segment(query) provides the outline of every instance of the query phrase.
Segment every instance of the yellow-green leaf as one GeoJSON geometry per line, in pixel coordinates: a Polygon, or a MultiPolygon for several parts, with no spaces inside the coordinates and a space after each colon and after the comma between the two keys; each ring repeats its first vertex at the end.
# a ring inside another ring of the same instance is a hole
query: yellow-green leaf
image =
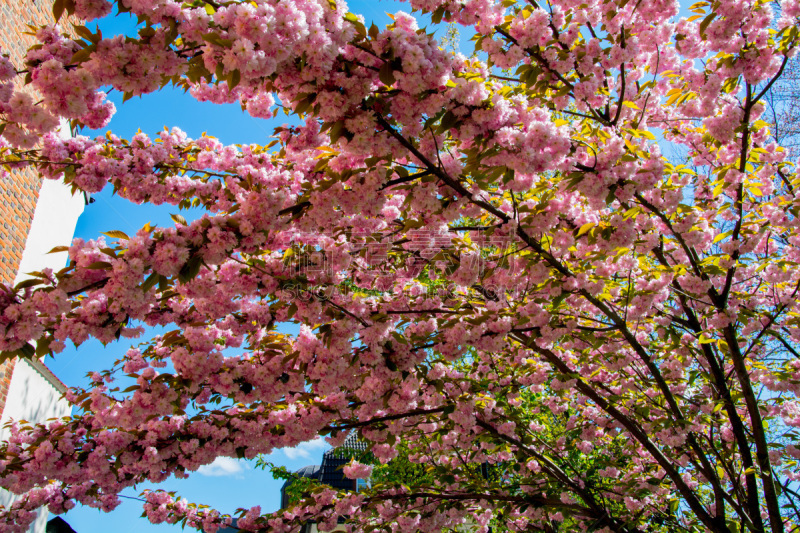
{"type": "Polygon", "coordinates": [[[130,237],[125,233],[121,231],[117,230],[112,230],[107,232],[103,232],[102,234],[112,238],[114,238],[126,240],[130,240],[130,237]]]}
{"type": "Polygon", "coordinates": [[[585,234],[591,230],[595,225],[596,224],[591,222],[589,223],[583,224],[579,229],[577,234],[577,238],[585,234]]]}

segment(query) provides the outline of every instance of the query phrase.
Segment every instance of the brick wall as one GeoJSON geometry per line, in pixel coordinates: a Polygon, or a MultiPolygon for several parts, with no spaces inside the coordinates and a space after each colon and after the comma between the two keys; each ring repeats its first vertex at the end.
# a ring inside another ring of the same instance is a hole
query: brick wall
{"type": "Polygon", "coordinates": [[[15,362],[14,360],[10,360],[0,365],[0,416],[4,407],[10,386],[15,362]]]}
{"type": "MultiPolygon", "coordinates": [[[[28,169],[24,171],[12,173],[10,178],[0,181],[0,282],[11,284],[15,279],[33,217],[35,207],[41,185],[41,179],[35,171],[28,169]]],[[[27,24],[41,25],[53,23],[52,6],[51,0],[0,0],[0,52],[9,55],[12,62],[19,69],[24,68],[23,61],[27,48],[33,43],[33,36],[23,34],[29,30],[27,24]]],[[[9,360],[0,365],[0,416],[4,408],[15,361],[9,360]]]]}
{"type": "MultiPolygon", "coordinates": [[[[0,281],[10,283],[14,280],[25,245],[41,183],[39,176],[34,171],[14,172],[11,178],[0,183],[0,241],[0,281]]],[[[53,22],[50,0],[0,0],[0,51],[9,55],[14,65],[19,69],[23,68],[23,59],[28,46],[32,43],[32,37],[23,33],[30,30],[26,24],[44,24],[53,22]]]]}

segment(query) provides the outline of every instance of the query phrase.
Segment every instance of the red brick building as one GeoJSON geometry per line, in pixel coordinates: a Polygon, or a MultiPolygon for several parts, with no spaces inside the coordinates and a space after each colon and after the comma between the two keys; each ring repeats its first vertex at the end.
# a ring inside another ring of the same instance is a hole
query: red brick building
{"type": "MultiPolygon", "coordinates": [[[[83,209],[84,198],[74,198],[64,184],[48,180],[44,182],[34,170],[13,171],[8,179],[0,179],[0,282],[10,284],[18,282],[27,272],[48,267],[56,269],[63,268],[66,258],[64,254],[46,255],[47,251],[58,245],[68,244],[72,237],[77,219],[83,209]]],[[[25,68],[24,59],[27,49],[35,42],[28,24],[41,25],[53,23],[52,0],[0,0],[0,53],[8,55],[19,71],[25,68]]],[[[14,373],[15,360],[0,363],[0,418],[4,412],[14,373]]],[[[64,385],[42,364],[36,361],[34,365],[45,380],[54,384],[55,388],[63,392],[64,385]]]]}
{"type": "MultiPolygon", "coordinates": [[[[33,172],[16,172],[10,181],[6,180],[0,184],[0,219],[2,223],[0,230],[0,281],[7,283],[13,282],[16,276],[32,220],[42,180],[33,172]]],[[[53,21],[49,0],[0,0],[0,51],[9,55],[13,63],[18,69],[22,68],[25,52],[32,43],[32,36],[23,34],[28,30],[27,24],[47,24],[53,21]]]]}
{"type": "MultiPolygon", "coordinates": [[[[14,172],[11,179],[0,182],[0,239],[0,282],[11,283],[15,280],[33,216],[41,181],[36,173],[28,172],[14,172]]],[[[20,68],[25,51],[31,42],[31,36],[22,34],[27,30],[26,22],[36,22],[45,23],[51,20],[44,8],[45,2],[32,0],[24,1],[0,0],[0,49],[3,54],[8,54],[14,65],[20,68]]],[[[2,412],[10,384],[14,361],[7,361],[0,366],[0,415],[2,412]]]]}
{"type": "MultiPolygon", "coordinates": [[[[44,180],[32,169],[13,172],[7,179],[0,179],[0,283],[14,284],[25,278],[26,272],[39,271],[46,267],[57,271],[64,267],[67,259],[66,253],[47,254],[53,247],[71,242],[77,220],[86,204],[83,195],[73,196],[69,188],[60,181],[44,180]]],[[[7,360],[0,365],[0,440],[8,438],[8,430],[3,427],[7,421],[23,419],[35,423],[43,423],[50,419],[69,415],[72,406],[62,397],[67,388],[40,360],[7,360]]],[[[53,23],[52,0],[0,0],[0,53],[7,54],[18,70],[23,70],[26,50],[35,42],[27,24],[40,25],[53,23]]],[[[43,508],[28,533],[44,533],[47,525],[48,512],[43,508]]],[[[9,505],[18,497],[0,489],[0,507],[9,505]]],[[[70,134],[65,125],[61,134],[70,134]]]]}

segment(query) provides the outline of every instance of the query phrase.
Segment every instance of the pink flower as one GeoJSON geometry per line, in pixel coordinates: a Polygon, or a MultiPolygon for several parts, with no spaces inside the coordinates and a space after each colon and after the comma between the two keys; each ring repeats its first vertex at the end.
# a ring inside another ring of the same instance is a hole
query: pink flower
{"type": "Polygon", "coordinates": [[[354,461],[349,464],[343,467],[343,469],[345,476],[351,479],[368,479],[371,475],[374,468],[370,465],[362,464],[354,461]]]}

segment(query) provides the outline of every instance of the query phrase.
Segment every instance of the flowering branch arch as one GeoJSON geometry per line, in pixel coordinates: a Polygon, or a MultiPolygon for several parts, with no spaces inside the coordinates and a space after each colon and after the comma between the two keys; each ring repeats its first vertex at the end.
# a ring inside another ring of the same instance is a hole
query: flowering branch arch
{"type": "MultiPolygon", "coordinates": [[[[3,356],[31,357],[60,352],[68,342],[138,336],[142,325],[176,328],[127,353],[88,389],[68,396],[80,411],[68,420],[19,429],[1,447],[0,485],[24,496],[0,515],[0,530],[22,531],[38,506],[62,513],[78,502],[111,511],[121,490],[138,482],[187,475],[219,456],[252,457],[324,435],[335,445],[356,430],[379,462],[390,461],[400,440],[434,477],[413,485],[379,483],[357,494],[319,487],[281,513],[245,510],[236,523],[241,530],[292,531],[311,518],[330,530],[342,516],[353,530],[437,531],[469,524],[479,529],[645,531],[790,532],[800,525],[797,504],[800,360],[797,175],[760,116],[765,95],[797,50],[799,4],[784,0],[777,16],[768,2],[719,0],[694,4],[695,16],[674,22],[679,6],[669,0],[570,1],[411,0],[411,8],[473,29],[476,52],[470,58],[445,52],[411,15],[398,13],[386,29],[366,25],[339,0],[172,1],[152,0],[56,0],[53,13],[91,20],[116,9],[139,17],[138,37],[107,37],[81,26],[72,40],[53,26],[41,28],[23,66],[0,65],[3,157],[6,167],[33,166],[48,179],[63,176],[77,190],[96,192],[108,185],[129,201],[202,207],[207,214],[191,223],[176,215],[174,227],[146,227],[133,236],[110,231],[111,239],[72,243],[69,266],[0,293],[3,356]],[[303,124],[280,129],[271,145],[225,146],[212,137],[190,139],[177,129],[150,136],[60,139],[54,132],[61,119],[98,129],[115,112],[101,89],[110,85],[130,98],[169,85],[186,88],[197,100],[241,103],[253,117],[271,118],[276,96],[303,124]],[[42,98],[38,103],[11,83],[21,68],[42,98]],[[118,373],[136,378],[128,391],[109,388],[118,373]],[[287,321],[303,325],[295,337],[277,331],[287,321]],[[671,160],[661,154],[666,144],[679,149],[671,160]]],[[[179,522],[211,532],[231,519],[163,492],[150,492],[144,509],[152,521],[179,522]]],[[[359,477],[370,468],[353,464],[348,470],[359,477]]]]}

